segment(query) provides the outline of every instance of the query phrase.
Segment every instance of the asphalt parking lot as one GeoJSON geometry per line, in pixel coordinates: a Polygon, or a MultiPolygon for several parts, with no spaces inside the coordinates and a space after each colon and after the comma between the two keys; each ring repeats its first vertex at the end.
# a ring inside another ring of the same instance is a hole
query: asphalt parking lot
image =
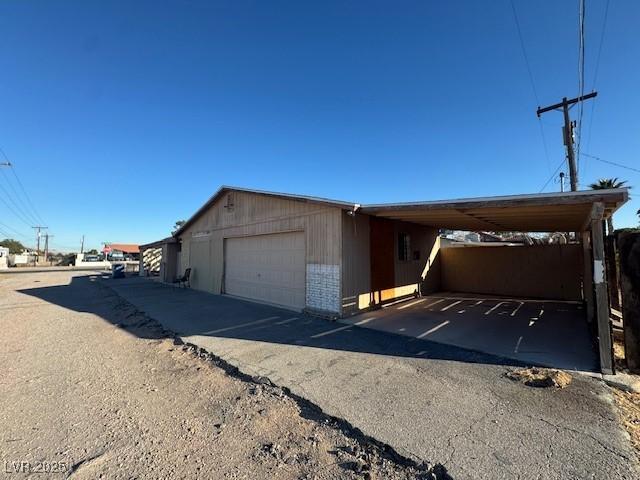
{"type": "Polygon", "coordinates": [[[454,293],[439,293],[416,299],[411,299],[389,305],[377,311],[364,313],[342,320],[342,323],[433,341],[504,357],[525,363],[579,371],[598,372],[598,359],[584,314],[582,306],[577,302],[568,302],[484,296],[454,293]]]}
{"type": "Polygon", "coordinates": [[[599,380],[576,374],[570,386],[561,390],[533,389],[507,379],[504,374],[520,362],[438,342],[327,321],[272,307],[192,290],[173,288],[140,277],[122,280],[104,280],[104,284],[186,341],[211,351],[248,374],[263,376],[316,404],[328,414],[344,419],[356,428],[416,460],[427,459],[444,464],[453,477],[490,479],[533,478],[561,479],[572,478],[638,478],[637,461],[626,434],[618,422],[610,390],[599,380]]]}

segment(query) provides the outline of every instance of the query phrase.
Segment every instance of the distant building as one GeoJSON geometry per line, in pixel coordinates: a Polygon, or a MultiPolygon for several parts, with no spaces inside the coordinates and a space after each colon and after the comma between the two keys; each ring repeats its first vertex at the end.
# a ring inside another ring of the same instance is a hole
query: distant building
{"type": "Polygon", "coordinates": [[[121,261],[125,260],[132,261],[138,261],[140,257],[140,252],[139,245],[135,244],[125,244],[112,243],[108,244],[105,244],[102,251],[108,261],[121,261]]]}
{"type": "Polygon", "coordinates": [[[0,247],[0,269],[7,269],[9,266],[9,249],[5,247],[0,247]]]}

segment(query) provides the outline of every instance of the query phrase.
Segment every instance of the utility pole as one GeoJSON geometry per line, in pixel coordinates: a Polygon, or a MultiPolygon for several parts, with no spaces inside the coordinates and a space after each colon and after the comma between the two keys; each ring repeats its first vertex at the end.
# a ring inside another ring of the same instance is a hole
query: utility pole
{"type": "Polygon", "coordinates": [[[40,252],[40,244],[41,230],[45,230],[49,227],[43,226],[38,226],[31,227],[36,230],[36,245],[37,243],[36,252],[36,256],[38,256],[39,258],[40,252]]]}
{"type": "Polygon", "coordinates": [[[46,263],[48,259],[49,247],[49,238],[53,238],[54,236],[55,235],[45,234],[45,240],[44,255],[44,259],[46,263]]]}
{"type": "Polygon", "coordinates": [[[569,176],[571,191],[577,191],[578,177],[575,154],[573,146],[574,142],[573,137],[573,133],[574,123],[570,122],[569,109],[574,105],[580,102],[593,98],[597,96],[597,91],[592,93],[571,99],[563,98],[562,102],[542,108],[537,108],[537,116],[539,117],[544,113],[549,111],[562,109],[564,118],[563,136],[567,151],[567,158],[569,166],[569,176]]]}

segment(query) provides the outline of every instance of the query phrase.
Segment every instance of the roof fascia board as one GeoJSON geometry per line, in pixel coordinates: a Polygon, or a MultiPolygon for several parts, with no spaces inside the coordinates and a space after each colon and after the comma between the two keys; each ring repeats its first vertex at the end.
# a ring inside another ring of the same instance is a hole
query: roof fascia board
{"type": "Polygon", "coordinates": [[[614,202],[619,205],[627,201],[628,195],[626,187],[621,189],[599,190],[573,192],[538,194],[518,195],[494,197],[473,198],[419,202],[409,202],[363,205],[361,209],[363,213],[370,213],[397,210],[407,210],[415,208],[422,209],[441,209],[448,208],[453,209],[490,207],[547,205],[592,203],[599,202],[614,202]]]}

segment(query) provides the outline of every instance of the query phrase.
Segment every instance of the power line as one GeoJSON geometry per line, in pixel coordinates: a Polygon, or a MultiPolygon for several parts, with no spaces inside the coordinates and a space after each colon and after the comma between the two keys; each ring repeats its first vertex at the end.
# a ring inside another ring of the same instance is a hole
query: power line
{"type": "Polygon", "coordinates": [[[18,205],[18,201],[22,203],[13,186],[9,181],[2,168],[3,167],[11,168],[11,162],[4,163],[0,163],[0,171],[7,181],[7,182],[16,194],[17,203],[13,197],[0,183],[0,188],[14,207],[10,207],[2,198],[3,203],[17,216],[24,222],[30,225],[35,223],[39,223],[31,213],[22,205],[18,205]]]}
{"type": "Polygon", "coordinates": [[[14,232],[14,234],[22,237],[25,239],[30,239],[31,238],[6,224],[2,222],[0,222],[0,227],[4,228],[2,229],[7,229],[14,232]]]}
{"type": "Polygon", "coordinates": [[[597,81],[599,70],[600,61],[605,35],[607,21],[609,8],[610,0],[607,0],[606,4],[601,33],[599,46],[596,61],[596,65],[594,73],[593,83],[594,89],[597,81]]]}
{"type": "MultiPolygon", "coordinates": [[[[533,94],[537,104],[540,105],[540,101],[529,59],[526,49],[521,27],[515,6],[514,0],[510,0],[511,8],[518,35],[521,51],[526,67],[533,94]]],[[[543,146],[544,152],[548,168],[550,168],[550,160],[544,128],[539,117],[538,120],[539,128],[543,146]]]]}
{"type": "MultiPolygon", "coordinates": [[[[32,223],[38,223],[37,218],[26,208],[26,204],[21,201],[20,207],[21,211],[24,215],[32,223]]],[[[0,168],[0,172],[5,179],[11,190],[16,199],[20,202],[20,198],[15,188],[4,171],[4,169],[0,168]]],[[[17,203],[13,199],[9,192],[0,186],[12,203],[17,207],[17,203]]],[[[10,168],[10,164],[6,165],[2,163],[2,166],[7,166],[10,168]]]]}
{"type": "Polygon", "coordinates": [[[540,104],[539,98],[536,87],[530,64],[526,50],[520,24],[514,2],[513,0],[510,0],[514,20],[516,25],[519,38],[520,42],[521,49],[526,66],[529,78],[534,95],[537,103],[540,104]]]}
{"type": "Polygon", "coordinates": [[[590,158],[594,159],[598,161],[619,167],[625,169],[639,173],[640,173],[640,169],[639,169],[618,163],[603,159],[597,156],[586,153],[581,153],[581,155],[590,158]]]}
{"type": "MultiPolygon", "coordinates": [[[[585,80],[584,82],[585,74],[585,6],[586,8],[585,0],[579,0],[579,41],[578,64],[578,96],[580,97],[584,96],[585,80]]],[[[578,160],[578,165],[577,172],[580,172],[580,153],[582,134],[582,126],[584,106],[582,102],[580,102],[576,140],[576,149],[578,160]]]]}
{"type": "MultiPolygon", "coordinates": [[[[593,89],[595,90],[598,77],[600,62],[604,41],[607,23],[610,0],[607,0],[604,14],[602,27],[595,68],[593,80],[593,89]]],[[[587,149],[589,149],[590,145],[593,121],[595,110],[596,102],[594,101],[592,105],[589,122],[589,127],[587,139],[587,149]]]]}
{"type": "MultiPolygon", "coordinates": [[[[23,215],[21,211],[18,209],[9,205],[5,199],[1,196],[0,197],[0,201],[2,201],[8,209],[10,211],[21,221],[24,223],[29,227],[31,227],[32,223],[28,218],[23,215]]],[[[0,184],[0,188],[4,190],[4,189],[0,184]]]]}
{"type": "Polygon", "coordinates": [[[560,163],[556,169],[543,186],[539,191],[540,194],[554,178],[566,161],[563,159],[560,163]]]}
{"type": "Polygon", "coordinates": [[[45,223],[35,206],[27,192],[22,182],[18,176],[15,167],[15,165],[11,162],[2,148],[0,148],[0,152],[3,156],[9,165],[14,177],[20,188],[24,197],[27,201],[27,203],[31,209],[34,215],[33,215],[36,221],[35,223],[45,223]]]}

